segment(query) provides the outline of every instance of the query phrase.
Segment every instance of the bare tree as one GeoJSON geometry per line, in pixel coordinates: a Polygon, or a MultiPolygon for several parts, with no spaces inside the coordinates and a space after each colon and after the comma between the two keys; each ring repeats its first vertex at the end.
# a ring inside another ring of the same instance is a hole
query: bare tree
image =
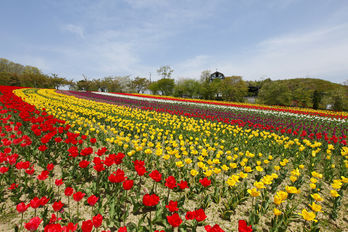
{"type": "Polygon", "coordinates": [[[163,79],[170,78],[174,70],[169,66],[167,65],[163,66],[161,66],[157,71],[158,74],[162,76],[163,79]]]}

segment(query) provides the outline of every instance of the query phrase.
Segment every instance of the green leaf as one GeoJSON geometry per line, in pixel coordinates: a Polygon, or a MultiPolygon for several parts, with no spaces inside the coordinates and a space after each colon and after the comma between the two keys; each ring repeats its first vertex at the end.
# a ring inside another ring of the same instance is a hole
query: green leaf
{"type": "Polygon", "coordinates": [[[225,210],[227,211],[223,211],[220,215],[221,218],[225,220],[230,220],[230,216],[235,212],[231,210],[225,210]]]}
{"type": "Polygon", "coordinates": [[[111,205],[110,203],[109,210],[110,218],[113,219],[115,215],[115,201],[113,200],[111,200],[111,205]]]}

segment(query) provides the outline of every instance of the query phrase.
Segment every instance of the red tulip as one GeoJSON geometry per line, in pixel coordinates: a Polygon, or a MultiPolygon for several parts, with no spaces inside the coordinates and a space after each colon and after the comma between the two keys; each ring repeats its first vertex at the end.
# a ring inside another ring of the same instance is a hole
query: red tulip
{"type": "Polygon", "coordinates": [[[101,148],[95,153],[99,156],[105,155],[104,154],[107,150],[107,148],[105,147],[101,148]]]}
{"type": "Polygon", "coordinates": [[[211,180],[210,180],[206,177],[205,177],[202,179],[198,181],[203,185],[201,186],[207,187],[211,184],[211,180]]]}
{"type": "Polygon", "coordinates": [[[91,195],[87,200],[88,204],[92,206],[94,206],[99,199],[99,198],[94,195],[91,195]]]}
{"type": "Polygon", "coordinates": [[[68,232],[77,230],[78,226],[78,224],[75,224],[75,225],[71,222],[69,222],[68,225],[63,227],[63,232],[68,232]]]}
{"type": "Polygon", "coordinates": [[[85,147],[87,148],[82,149],[80,153],[81,156],[87,156],[93,153],[93,148],[89,147],[85,147]]]}
{"type": "Polygon", "coordinates": [[[115,161],[114,162],[114,157],[112,157],[116,155],[114,154],[110,154],[109,156],[105,158],[104,163],[105,165],[109,167],[113,165],[115,161]]]}
{"type": "Polygon", "coordinates": [[[241,232],[250,232],[254,231],[252,230],[252,226],[250,225],[251,226],[247,226],[247,224],[245,220],[239,220],[238,225],[238,231],[241,232]]]}
{"type": "Polygon", "coordinates": [[[55,182],[56,187],[57,186],[61,186],[63,184],[63,180],[61,179],[56,179],[55,182]]]}
{"type": "Polygon", "coordinates": [[[61,201],[57,201],[59,202],[54,202],[52,206],[53,210],[56,212],[60,211],[61,209],[64,205],[61,201]]]}
{"type": "Polygon", "coordinates": [[[129,190],[133,187],[134,181],[132,180],[125,180],[123,183],[123,189],[125,190],[129,190]]]}
{"type": "Polygon", "coordinates": [[[167,220],[169,224],[173,227],[177,227],[182,223],[182,219],[180,217],[177,213],[174,214],[170,216],[167,216],[167,220]]]}
{"type": "Polygon", "coordinates": [[[42,180],[44,180],[48,178],[49,172],[47,170],[43,170],[40,175],[38,175],[37,179],[42,180]]]}
{"type": "Polygon", "coordinates": [[[34,197],[30,202],[30,206],[35,209],[39,207],[40,207],[41,203],[41,201],[38,197],[34,197]]]}
{"type": "Polygon", "coordinates": [[[65,195],[67,196],[71,196],[72,195],[74,190],[72,189],[74,188],[68,187],[67,187],[64,192],[65,195]]]}
{"type": "Polygon", "coordinates": [[[44,231],[45,232],[61,232],[62,230],[62,226],[59,224],[49,224],[45,226],[44,231]]]}
{"type": "Polygon", "coordinates": [[[115,156],[114,162],[115,160],[115,164],[119,165],[120,164],[122,163],[123,159],[125,156],[125,154],[120,152],[115,156]]]}
{"type": "Polygon", "coordinates": [[[204,210],[203,209],[199,209],[194,211],[196,221],[199,222],[204,221],[207,217],[205,214],[204,210]]]}
{"type": "Polygon", "coordinates": [[[195,218],[195,214],[194,211],[188,211],[185,216],[186,220],[193,220],[195,218]]]}
{"type": "Polygon", "coordinates": [[[144,161],[135,160],[133,163],[134,163],[134,167],[136,171],[139,176],[142,176],[147,172],[145,166],[143,165],[145,165],[144,161]]]}
{"type": "Polygon", "coordinates": [[[162,180],[162,174],[157,170],[153,170],[155,171],[152,171],[149,175],[154,181],[159,182],[162,180]]]}
{"type": "Polygon", "coordinates": [[[147,172],[145,166],[143,166],[137,165],[139,166],[135,166],[135,169],[138,175],[141,176],[142,176],[147,172]]]}
{"type": "Polygon", "coordinates": [[[62,220],[62,218],[57,218],[55,214],[53,214],[52,213],[51,218],[49,222],[51,224],[55,223],[57,221],[62,220]]]}
{"type": "Polygon", "coordinates": [[[124,171],[120,169],[117,170],[117,171],[111,174],[108,178],[110,182],[115,183],[120,183],[124,181],[125,180],[124,171]]]}
{"type": "Polygon", "coordinates": [[[43,196],[40,200],[41,204],[41,206],[43,206],[48,203],[49,199],[47,197],[43,196]]]}
{"type": "Polygon", "coordinates": [[[93,222],[90,220],[86,220],[88,221],[83,221],[82,223],[82,227],[81,225],[82,232],[91,232],[93,228],[93,222]]]}
{"type": "Polygon", "coordinates": [[[19,185],[19,184],[12,183],[10,187],[7,189],[12,190],[13,190],[17,188],[19,185]]]}
{"type": "Polygon", "coordinates": [[[188,185],[187,181],[183,181],[183,179],[178,185],[180,189],[183,189],[188,188],[188,185]]]}
{"type": "Polygon", "coordinates": [[[9,154],[12,150],[12,149],[8,147],[9,148],[5,148],[4,151],[5,154],[9,154]]]}
{"type": "Polygon", "coordinates": [[[42,145],[38,147],[38,150],[42,151],[42,152],[46,150],[47,150],[47,146],[46,145],[42,145]]]}
{"type": "Polygon", "coordinates": [[[2,174],[6,173],[9,169],[8,167],[0,167],[0,173],[2,174]]]}
{"type": "Polygon", "coordinates": [[[103,218],[101,214],[97,214],[99,215],[94,216],[92,220],[94,227],[97,228],[101,226],[103,218]]]}
{"type": "Polygon", "coordinates": [[[170,200],[168,205],[166,205],[166,207],[170,212],[174,212],[179,210],[177,206],[179,204],[177,203],[179,202],[170,200]]]}
{"type": "Polygon", "coordinates": [[[25,212],[30,205],[31,204],[26,205],[24,202],[19,203],[16,207],[16,211],[17,209],[18,213],[21,213],[25,212]]]}
{"type": "Polygon", "coordinates": [[[48,164],[46,169],[49,171],[52,171],[54,169],[54,165],[55,164],[52,163],[48,164]]]}
{"type": "Polygon", "coordinates": [[[170,189],[172,189],[176,187],[177,186],[176,184],[176,180],[174,176],[170,176],[166,179],[165,186],[166,186],[170,189]]]}
{"type": "Polygon", "coordinates": [[[124,227],[120,227],[118,231],[119,232],[127,232],[127,228],[125,225],[124,227]]]}
{"type": "Polygon", "coordinates": [[[88,167],[88,166],[90,162],[86,160],[83,160],[79,162],[79,166],[80,168],[84,168],[88,167]]]}
{"type": "Polygon", "coordinates": [[[207,225],[204,227],[207,232],[223,232],[225,231],[221,229],[219,225],[215,224],[212,228],[210,225],[207,225]]]}
{"type": "Polygon", "coordinates": [[[81,200],[82,200],[82,198],[87,194],[80,192],[75,192],[77,193],[73,194],[73,199],[78,202],[81,200]]]}
{"type": "Polygon", "coordinates": [[[101,163],[102,164],[97,164],[94,166],[92,167],[98,172],[100,172],[105,170],[105,168],[103,164],[101,163]]]}
{"type": "Polygon", "coordinates": [[[26,222],[24,227],[28,230],[31,231],[36,231],[42,221],[43,220],[38,217],[35,217],[33,218],[27,223],[26,222]]]}
{"type": "Polygon", "coordinates": [[[29,175],[30,175],[34,174],[35,170],[33,167],[30,169],[25,170],[25,172],[29,175]]]}
{"type": "Polygon", "coordinates": [[[159,197],[155,194],[149,195],[151,194],[145,194],[143,197],[143,204],[146,206],[154,206],[158,204],[159,202],[159,197]]]}

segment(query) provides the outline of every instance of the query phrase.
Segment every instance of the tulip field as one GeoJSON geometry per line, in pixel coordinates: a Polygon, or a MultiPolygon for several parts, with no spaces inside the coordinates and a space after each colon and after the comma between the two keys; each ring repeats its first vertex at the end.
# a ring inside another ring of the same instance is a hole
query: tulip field
{"type": "Polygon", "coordinates": [[[192,99],[136,94],[68,91],[0,86],[0,231],[81,231],[85,232],[120,231],[164,232],[177,231],[238,232],[265,231],[348,231],[348,199],[347,195],[348,177],[348,112],[341,112],[192,99]]]}

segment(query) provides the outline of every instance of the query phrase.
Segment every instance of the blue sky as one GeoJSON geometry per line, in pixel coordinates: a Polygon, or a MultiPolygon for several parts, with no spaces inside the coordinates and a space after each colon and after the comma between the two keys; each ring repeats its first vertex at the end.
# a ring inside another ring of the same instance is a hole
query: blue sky
{"type": "Polygon", "coordinates": [[[227,75],[240,75],[246,80],[259,80],[266,77],[273,79],[282,79],[300,77],[320,78],[340,83],[348,79],[348,13],[348,1],[342,0],[215,0],[89,0],[32,0],[2,0],[1,4],[0,25],[0,57],[22,64],[37,66],[46,74],[56,73],[69,79],[80,80],[83,74],[90,78],[98,78],[114,75],[148,76],[151,71],[153,80],[159,79],[156,70],[163,65],[170,65],[174,70],[173,77],[177,79],[184,78],[199,78],[202,71],[207,70],[215,71],[217,69],[227,75]]]}

